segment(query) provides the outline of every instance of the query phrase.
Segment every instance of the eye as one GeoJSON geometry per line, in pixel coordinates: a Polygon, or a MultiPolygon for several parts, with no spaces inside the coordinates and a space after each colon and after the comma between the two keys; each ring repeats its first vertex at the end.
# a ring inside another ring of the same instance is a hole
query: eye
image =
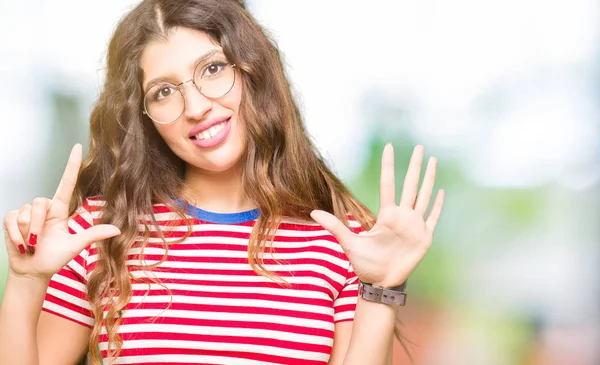
{"type": "Polygon", "coordinates": [[[151,93],[153,102],[154,101],[159,101],[168,98],[176,92],[176,90],[174,86],[166,84],[162,85],[159,85],[155,87],[152,88],[152,93],[151,93]]]}
{"type": "Polygon", "coordinates": [[[219,74],[227,64],[223,62],[214,62],[207,65],[202,73],[202,78],[209,77],[213,77],[219,74]]]}

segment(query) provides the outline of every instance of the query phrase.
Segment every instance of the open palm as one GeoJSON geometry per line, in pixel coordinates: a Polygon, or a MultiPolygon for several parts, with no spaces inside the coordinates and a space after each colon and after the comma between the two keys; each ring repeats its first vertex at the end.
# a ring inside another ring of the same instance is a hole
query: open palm
{"type": "Polygon", "coordinates": [[[420,190],[419,183],[425,148],[419,145],[414,148],[405,179],[399,205],[396,202],[393,147],[389,143],[383,150],[380,189],[380,208],[375,225],[367,232],[360,234],[354,234],[340,221],[334,216],[326,212],[317,210],[312,212],[311,216],[338,239],[357,275],[361,281],[388,288],[402,285],[427,252],[431,245],[434,231],[443,207],[444,191],[439,189],[429,215],[427,212],[432,196],[437,166],[437,160],[432,156],[429,160],[420,190]]]}

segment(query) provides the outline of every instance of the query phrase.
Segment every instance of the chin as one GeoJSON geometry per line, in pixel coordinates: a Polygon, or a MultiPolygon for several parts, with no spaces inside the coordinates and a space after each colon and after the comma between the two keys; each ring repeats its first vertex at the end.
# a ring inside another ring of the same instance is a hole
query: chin
{"type": "MultiPolygon", "coordinates": [[[[195,147],[186,146],[180,150],[184,153],[179,155],[186,163],[189,167],[203,173],[214,174],[224,173],[229,171],[242,170],[244,162],[243,159],[246,144],[238,140],[239,137],[226,140],[222,144],[211,149],[202,150],[195,147]]],[[[229,135],[229,137],[238,137],[229,135]]]]}
{"type": "Polygon", "coordinates": [[[195,162],[188,163],[191,167],[199,170],[205,173],[214,174],[218,174],[227,172],[231,172],[235,170],[241,170],[241,158],[236,160],[223,160],[211,162],[204,161],[201,163],[198,162],[194,163],[195,162]]]}

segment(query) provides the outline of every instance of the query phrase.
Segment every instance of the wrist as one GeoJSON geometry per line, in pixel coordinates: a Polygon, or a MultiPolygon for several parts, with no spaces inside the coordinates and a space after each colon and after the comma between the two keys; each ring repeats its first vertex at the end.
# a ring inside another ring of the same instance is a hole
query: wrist
{"type": "Polygon", "coordinates": [[[393,288],[397,288],[403,285],[406,286],[407,279],[400,281],[396,279],[397,280],[385,280],[369,282],[360,280],[364,283],[368,283],[374,286],[380,287],[388,289],[393,288]]]}
{"type": "Polygon", "coordinates": [[[359,280],[358,291],[359,296],[364,300],[375,303],[384,304],[395,307],[404,306],[406,303],[406,281],[400,285],[392,287],[385,287],[363,282],[359,280]]]}
{"type": "Polygon", "coordinates": [[[23,291],[42,291],[45,293],[49,284],[51,279],[50,277],[40,276],[25,274],[18,274],[9,269],[9,272],[7,278],[6,286],[13,286],[22,290],[23,291]]]}
{"type": "Polygon", "coordinates": [[[25,276],[12,273],[9,273],[0,309],[0,322],[5,323],[11,322],[18,323],[25,328],[34,328],[37,324],[46,294],[48,288],[49,280],[45,280],[34,276],[25,276]]]}

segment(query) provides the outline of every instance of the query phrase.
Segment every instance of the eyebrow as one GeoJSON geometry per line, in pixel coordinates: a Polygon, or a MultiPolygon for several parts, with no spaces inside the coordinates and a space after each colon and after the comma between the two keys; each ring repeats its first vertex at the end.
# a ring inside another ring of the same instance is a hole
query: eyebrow
{"type": "MultiPolygon", "coordinates": [[[[167,75],[155,78],[147,82],[143,88],[145,93],[152,87],[157,84],[162,83],[170,83],[169,81],[175,79],[171,73],[167,75]]],[[[214,49],[198,57],[193,63],[192,62],[194,71],[198,64],[204,62],[214,56],[219,55],[225,57],[223,53],[220,49],[214,49]]]]}

